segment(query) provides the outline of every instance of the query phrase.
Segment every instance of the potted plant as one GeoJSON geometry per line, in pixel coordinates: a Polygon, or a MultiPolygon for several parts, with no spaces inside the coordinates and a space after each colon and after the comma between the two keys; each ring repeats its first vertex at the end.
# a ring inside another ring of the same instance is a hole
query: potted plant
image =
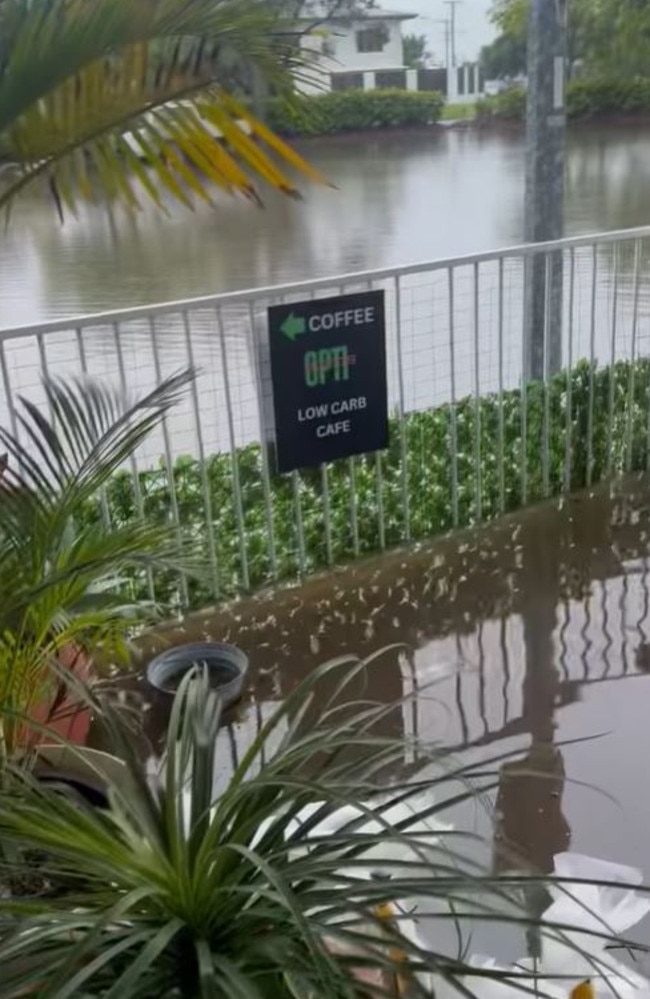
{"type": "Polygon", "coordinates": [[[8,453],[0,481],[0,692],[0,752],[5,759],[38,746],[51,735],[84,744],[91,716],[83,695],[85,685],[96,677],[95,652],[114,662],[128,661],[128,635],[155,617],[156,607],[149,601],[131,599],[123,576],[127,569],[144,573],[165,568],[199,573],[200,565],[189,543],[180,542],[172,525],[153,527],[142,521],[125,524],[87,524],[78,515],[84,505],[96,501],[103,487],[169,411],[194,375],[188,371],[173,377],[140,398],[131,398],[109,387],[88,380],[44,381],[47,417],[26,397],[16,400],[21,437],[0,427],[0,448],[8,453]]]}
{"type": "MultiPolygon", "coordinates": [[[[52,999],[76,996],[107,999],[354,999],[393,995],[494,996],[496,987],[525,996],[535,991],[535,970],[501,969],[493,962],[473,963],[467,956],[466,923],[481,918],[529,927],[521,888],[537,878],[502,879],[485,872],[466,848],[471,835],[439,821],[448,808],[474,795],[487,764],[481,761],[473,781],[471,769],[420,745],[422,771],[387,781],[406,749],[404,739],[377,735],[387,706],[340,704],[360,664],[340,661],[318,669],[294,691],[263,726],[220,793],[215,792],[220,701],[201,672],[185,678],[175,698],[163,762],[157,779],[148,778],[113,707],[105,717],[126,768],[118,780],[109,780],[110,807],[102,812],[84,809],[34,782],[29,771],[18,771],[0,794],[0,846],[46,855],[50,894],[24,903],[0,897],[0,960],[4,999],[26,994],[52,999]],[[413,900],[436,921],[427,939],[419,930],[413,900]],[[444,943],[446,925],[453,945],[444,943]]],[[[567,924],[542,926],[542,934],[585,956],[585,942],[572,942],[567,924]]],[[[620,887],[616,908],[629,913],[629,894],[620,887]]],[[[558,982],[539,986],[559,999],[558,982]]],[[[558,894],[568,895],[564,880],[558,894]]]]}

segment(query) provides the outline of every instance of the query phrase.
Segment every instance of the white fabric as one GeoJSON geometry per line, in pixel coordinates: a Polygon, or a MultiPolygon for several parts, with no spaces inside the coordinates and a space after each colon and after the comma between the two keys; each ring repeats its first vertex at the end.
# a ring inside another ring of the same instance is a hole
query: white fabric
{"type": "MultiPolygon", "coordinates": [[[[650,999],[650,981],[614,956],[611,950],[606,949],[612,937],[623,935],[650,912],[650,898],[637,892],[631,886],[642,884],[642,873],[636,869],[576,854],[564,853],[556,856],[554,874],[562,878],[593,879],[620,883],[621,887],[572,884],[548,886],[553,901],[543,915],[547,927],[542,938],[542,956],[536,967],[533,980],[533,962],[528,957],[509,968],[497,965],[494,959],[476,956],[470,961],[475,967],[519,973],[529,972],[531,977],[519,983],[514,979],[503,981],[467,976],[461,983],[479,999],[530,999],[535,986],[540,995],[556,999],[567,999],[576,986],[589,978],[598,999],[650,999]],[[553,922],[572,927],[567,930],[554,930],[549,927],[553,922]],[[604,936],[592,935],[584,930],[593,930],[604,936]]],[[[462,993],[450,983],[436,979],[434,986],[436,999],[461,999],[462,993]]]]}
{"type": "Polygon", "coordinates": [[[625,936],[629,930],[650,912],[650,898],[637,892],[628,886],[642,884],[641,870],[577,854],[563,853],[555,858],[555,874],[562,878],[592,879],[619,883],[621,887],[576,884],[554,885],[549,889],[554,901],[544,914],[545,922],[567,925],[576,929],[554,931],[554,936],[544,936],[539,971],[541,975],[570,975],[566,983],[567,992],[585,978],[591,979],[597,995],[603,999],[617,995],[623,999],[634,996],[638,999],[650,999],[650,981],[616,958],[607,946],[611,941],[606,938],[625,936]]]}
{"type": "MultiPolygon", "coordinates": [[[[433,802],[428,796],[419,795],[384,809],[378,819],[368,818],[355,827],[351,835],[376,835],[377,840],[360,854],[359,860],[367,861],[367,866],[359,864],[349,869],[342,868],[341,873],[354,877],[367,878],[378,875],[387,876],[394,872],[393,862],[397,861],[422,862],[422,869],[426,870],[426,852],[438,843],[437,833],[444,833],[453,827],[432,816],[423,820],[419,818],[420,814],[432,806],[433,802]],[[396,826],[404,823],[400,831],[409,837],[418,839],[418,849],[401,842],[385,825],[396,826]]],[[[346,805],[332,812],[309,831],[308,838],[334,835],[366,814],[363,809],[353,805],[346,805]]],[[[302,810],[288,830],[289,834],[295,831],[322,807],[322,803],[313,803],[302,810]]],[[[417,876],[417,869],[413,867],[408,876],[417,876]]],[[[300,851],[308,848],[301,845],[300,851]]]]}

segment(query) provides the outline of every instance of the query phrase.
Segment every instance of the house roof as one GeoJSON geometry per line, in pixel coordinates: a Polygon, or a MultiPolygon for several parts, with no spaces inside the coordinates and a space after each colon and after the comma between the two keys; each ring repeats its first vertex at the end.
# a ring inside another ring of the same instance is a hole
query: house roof
{"type": "Polygon", "coordinates": [[[379,8],[371,8],[361,14],[357,15],[360,19],[405,20],[417,18],[419,14],[411,13],[390,11],[379,8]]]}
{"type": "MultiPolygon", "coordinates": [[[[415,13],[397,12],[377,7],[351,13],[340,12],[332,16],[329,20],[339,22],[343,21],[348,22],[352,21],[373,20],[396,20],[403,21],[416,18],[420,15],[415,13]]],[[[314,5],[314,9],[308,14],[304,14],[298,19],[301,21],[312,21],[316,18],[321,17],[325,18],[327,16],[324,12],[317,9],[317,5],[314,5]]]]}

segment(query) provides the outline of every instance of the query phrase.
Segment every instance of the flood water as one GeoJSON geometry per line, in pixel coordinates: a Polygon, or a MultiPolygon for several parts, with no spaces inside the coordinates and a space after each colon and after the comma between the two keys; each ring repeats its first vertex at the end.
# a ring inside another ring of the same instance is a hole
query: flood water
{"type": "MultiPolygon", "coordinates": [[[[303,143],[301,149],[337,189],[302,186],[305,200],[299,204],[268,192],[263,211],[225,198],[216,212],[200,206],[194,214],[172,207],[168,219],[151,210],[133,219],[119,212],[112,216],[99,206],[82,208],[78,219],[68,219],[62,228],[47,196],[31,195],[15,210],[10,228],[0,236],[0,327],[58,317],[421,261],[515,244],[523,241],[524,135],[441,128],[364,137],[331,138],[303,143]]],[[[645,126],[582,126],[571,133],[567,175],[566,231],[572,234],[635,226],[650,221],[650,189],[647,166],[650,161],[650,130],[645,126]]]]}
{"type": "MultiPolygon", "coordinates": [[[[463,760],[490,758],[506,752],[514,755],[500,764],[495,829],[488,815],[463,814],[457,821],[471,823],[493,839],[493,858],[497,867],[504,842],[549,872],[554,854],[567,849],[641,867],[650,881],[647,832],[650,827],[650,799],[647,770],[650,753],[650,553],[650,493],[645,480],[632,477],[615,488],[577,495],[567,502],[541,505],[483,528],[458,533],[416,548],[386,554],[311,580],[298,587],[263,594],[219,610],[199,613],[178,626],[161,630],[155,647],[207,639],[236,643],[250,656],[251,672],[245,698],[222,733],[221,751],[225,773],[286,694],[318,665],[339,655],[367,656],[387,649],[372,670],[369,695],[388,704],[413,694],[401,711],[401,732],[436,744],[463,760]]],[[[165,703],[154,700],[149,716],[150,731],[160,733],[166,725],[165,703]]]]}
{"type": "MultiPolygon", "coordinates": [[[[51,204],[37,195],[23,202],[0,241],[0,326],[209,293],[427,260],[519,243],[523,240],[524,139],[519,133],[440,129],[304,142],[303,150],[337,185],[337,190],[306,186],[302,204],[270,194],[264,210],[226,199],[216,211],[171,209],[169,219],[150,211],[134,218],[90,207],[61,227],[51,204]]],[[[93,324],[78,334],[73,324],[44,337],[20,336],[3,340],[4,393],[0,393],[0,425],[11,419],[7,400],[21,393],[43,403],[41,371],[68,378],[85,372],[145,393],[161,379],[189,365],[198,368],[197,395],[201,400],[200,422],[189,394],[176,409],[170,443],[170,457],[229,451],[273,435],[267,364],[267,300],[251,304],[239,302],[160,315],[152,325],[145,319],[93,324]]],[[[518,388],[522,378],[525,276],[521,258],[509,259],[455,267],[452,284],[445,269],[409,274],[400,283],[399,302],[393,281],[375,281],[373,287],[384,292],[386,302],[389,406],[411,413],[443,405],[458,397],[518,388]]],[[[564,254],[562,364],[590,358],[604,364],[650,352],[650,240],[640,242],[638,273],[635,241],[630,240],[618,246],[586,247],[564,254]]],[[[582,126],[571,133],[567,173],[566,230],[574,234],[639,225],[650,219],[650,128],[582,126]]],[[[137,454],[144,465],[157,465],[166,445],[158,433],[137,454]]],[[[359,285],[334,282],[325,295],[359,290],[359,285]]]]}

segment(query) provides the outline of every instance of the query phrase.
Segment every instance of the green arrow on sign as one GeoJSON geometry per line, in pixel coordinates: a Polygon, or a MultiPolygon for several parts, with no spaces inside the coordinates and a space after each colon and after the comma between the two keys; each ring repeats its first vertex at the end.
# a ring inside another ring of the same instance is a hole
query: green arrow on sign
{"type": "Polygon", "coordinates": [[[297,336],[305,334],[307,330],[306,321],[303,317],[298,317],[292,312],[282,324],[280,327],[281,332],[294,343],[297,336]]]}

